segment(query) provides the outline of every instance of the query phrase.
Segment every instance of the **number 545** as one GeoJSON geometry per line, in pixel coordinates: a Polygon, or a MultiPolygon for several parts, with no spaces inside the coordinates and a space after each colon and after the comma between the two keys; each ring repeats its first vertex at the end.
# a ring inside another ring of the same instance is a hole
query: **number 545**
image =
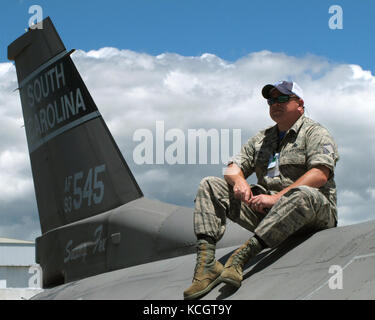
{"type": "Polygon", "coordinates": [[[81,208],[83,200],[87,199],[87,205],[91,206],[93,200],[94,204],[99,204],[102,202],[104,195],[104,183],[99,179],[98,175],[105,171],[105,164],[103,164],[94,168],[90,168],[86,177],[85,182],[82,190],[82,180],[84,176],[83,171],[78,172],[74,175],[73,184],[73,196],[74,194],[73,203],[74,209],[76,210],[81,208]]]}

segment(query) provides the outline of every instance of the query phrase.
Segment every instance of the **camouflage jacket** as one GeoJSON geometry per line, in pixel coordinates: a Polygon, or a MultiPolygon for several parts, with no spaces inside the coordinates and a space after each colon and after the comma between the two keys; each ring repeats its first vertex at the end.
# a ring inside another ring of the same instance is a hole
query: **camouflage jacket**
{"type": "Polygon", "coordinates": [[[319,165],[324,165],[330,169],[330,176],[328,182],[322,187],[319,190],[327,197],[335,212],[337,199],[336,194],[336,187],[334,179],[334,169],[339,157],[336,143],[328,130],[318,123],[302,115],[286,133],[280,142],[277,125],[273,126],[261,131],[253,137],[248,140],[241,150],[239,154],[232,158],[229,164],[234,163],[241,168],[246,178],[255,172],[259,183],[273,194],[289,186],[310,169],[319,165]],[[278,159],[274,159],[278,153],[278,159]]]}

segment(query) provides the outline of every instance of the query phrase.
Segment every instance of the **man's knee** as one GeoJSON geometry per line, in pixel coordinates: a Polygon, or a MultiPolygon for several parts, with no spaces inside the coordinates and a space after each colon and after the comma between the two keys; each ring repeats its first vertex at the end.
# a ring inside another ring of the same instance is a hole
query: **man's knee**
{"type": "Polygon", "coordinates": [[[307,186],[299,186],[294,188],[293,188],[286,193],[284,195],[279,201],[278,206],[282,207],[291,205],[302,210],[312,211],[312,213],[315,213],[325,206],[329,206],[329,203],[325,196],[319,191],[319,189],[307,186]]]}
{"type": "Polygon", "coordinates": [[[213,188],[220,188],[224,186],[225,180],[221,178],[213,176],[207,176],[200,181],[199,188],[201,188],[205,190],[208,188],[212,189],[213,188]]]}
{"type": "Polygon", "coordinates": [[[194,200],[195,203],[200,202],[197,200],[201,199],[210,200],[210,201],[214,199],[218,200],[228,194],[228,188],[226,182],[222,179],[217,177],[211,176],[209,176],[202,179],[199,185],[196,196],[194,200]]]}
{"type": "Polygon", "coordinates": [[[299,186],[291,189],[286,193],[284,195],[285,197],[292,196],[292,195],[298,197],[302,198],[306,198],[308,199],[312,197],[315,197],[319,191],[317,188],[315,188],[307,186],[299,186]]]}

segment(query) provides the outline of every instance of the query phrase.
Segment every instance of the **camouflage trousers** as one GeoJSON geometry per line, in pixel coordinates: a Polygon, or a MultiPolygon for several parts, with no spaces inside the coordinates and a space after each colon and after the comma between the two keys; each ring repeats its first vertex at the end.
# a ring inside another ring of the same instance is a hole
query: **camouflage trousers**
{"type": "MultiPolygon", "coordinates": [[[[276,247],[290,236],[297,232],[322,230],[336,226],[336,220],[334,212],[327,198],[316,188],[306,186],[302,186],[291,189],[278,200],[267,214],[255,212],[247,205],[234,197],[233,189],[224,179],[216,177],[205,177],[200,183],[195,201],[194,220],[194,230],[196,235],[203,235],[210,236],[218,242],[224,234],[226,227],[226,219],[228,218],[260,237],[269,247],[276,247]]],[[[259,187],[263,189],[263,193],[269,193],[262,186],[256,185],[251,185],[252,190],[259,187]]]]}

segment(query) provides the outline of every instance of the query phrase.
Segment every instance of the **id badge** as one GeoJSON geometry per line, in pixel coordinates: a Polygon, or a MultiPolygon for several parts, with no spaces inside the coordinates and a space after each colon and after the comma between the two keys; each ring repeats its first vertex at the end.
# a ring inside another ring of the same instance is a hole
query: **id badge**
{"type": "Polygon", "coordinates": [[[272,178],[278,176],[279,176],[280,172],[279,171],[279,158],[280,154],[279,153],[275,153],[275,155],[273,155],[270,157],[267,169],[267,176],[272,178]]]}

